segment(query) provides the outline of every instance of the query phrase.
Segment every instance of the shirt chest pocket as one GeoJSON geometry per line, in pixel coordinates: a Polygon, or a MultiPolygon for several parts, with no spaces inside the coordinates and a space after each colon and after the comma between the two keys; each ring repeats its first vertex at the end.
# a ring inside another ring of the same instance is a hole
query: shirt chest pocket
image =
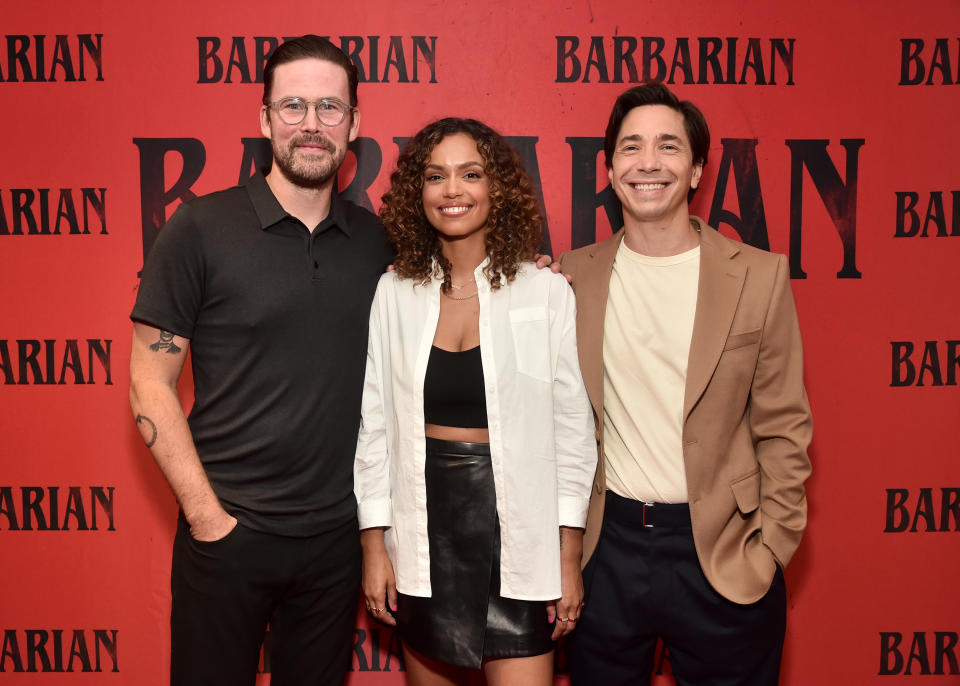
{"type": "Polygon", "coordinates": [[[509,310],[511,332],[518,372],[543,382],[551,383],[552,377],[551,372],[547,307],[535,306],[509,310]]]}

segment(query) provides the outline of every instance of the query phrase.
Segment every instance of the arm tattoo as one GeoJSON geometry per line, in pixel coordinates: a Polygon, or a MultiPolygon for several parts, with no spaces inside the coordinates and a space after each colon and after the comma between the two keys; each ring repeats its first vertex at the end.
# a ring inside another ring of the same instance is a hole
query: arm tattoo
{"type": "Polygon", "coordinates": [[[156,426],[151,419],[141,414],[137,414],[136,419],[137,424],[144,428],[148,428],[152,433],[149,439],[145,438],[146,446],[150,449],[154,444],[158,436],[156,426]]]}
{"type": "Polygon", "coordinates": [[[154,343],[149,346],[152,351],[156,352],[165,347],[167,354],[178,354],[182,349],[174,343],[174,333],[165,330],[160,331],[160,337],[157,342],[154,343]]]}

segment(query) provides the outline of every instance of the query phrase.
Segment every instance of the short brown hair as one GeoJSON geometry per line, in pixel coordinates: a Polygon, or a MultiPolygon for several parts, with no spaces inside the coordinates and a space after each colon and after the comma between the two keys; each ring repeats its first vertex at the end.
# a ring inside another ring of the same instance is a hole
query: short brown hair
{"type": "MultiPolygon", "coordinates": [[[[635,108],[650,105],[663,105],[671,108],[680,113],[683,118],[685,131],[689,140],[694,164],[706,165],[710,144],[710,133],[705,117],[697,106],[688,101],[682,101],[662,83],[647,83],[627,90],[618,97],[611,112],[605,134],[604,145],[605,163],[608,169],[612,167],[612,159],[618,136],[624,119],[635,108]]],[[[688,201],[692,199],[696,189],[689,189],[688,201]]]]}
{"type": "Polygon", "coordinates": [[[280,65],[298,60],[311,58],[330,62],[343,68],[348,78],[350,105],[356,108],[358,101],[357,95],[358,81],[358,74],[356,66],[342,51],[325,38],[312,34],[309,34],[284,42],[273,51],[264,68],[263,81],[264,86],[262,103],[269,106],[275,69],[280,65]]]}

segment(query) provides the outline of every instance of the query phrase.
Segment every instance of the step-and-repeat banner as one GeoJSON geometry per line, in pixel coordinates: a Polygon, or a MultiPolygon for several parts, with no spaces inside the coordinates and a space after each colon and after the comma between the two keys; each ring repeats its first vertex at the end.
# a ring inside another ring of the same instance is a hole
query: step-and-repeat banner
{"type": "MultiPolygon", "coordinates": [[[[177,506],[130,418],[127,395],[131,311],[145,254],[180,201],[244,181],[269,154],[257,125],[264,62],[285,36],[315,33],[329,37],[358,65],[362,132],[340,174],[340,188],[355,201],[377,210],[402,141],[432,119],[449,115],[481,118],[509,137],[524,158],[547,210],[549,251],[554,255],[607,236],[621,222],[599,153],[609,108],[621,90],[647,79],[662,80],[704,109],[714,136],[704,183],[692,209],[727,235],[788,256],[805,345],[806,381],[815,419],[809,529],[787,572],[789,611],[783,684],[960,683],[960,301],[960,133],[960,2],[856,3],[816,0],[778,5],[747,0],[675,3],[593,1],[359,2],[45,2],[6,3],[0,18],[0,602],[0,680],[5,684],[165,684],[168,678],[169,570],[177,506]]],[[[395,634],[358,613],[351,686],[403,684],[401,648],[395,634]]],[[[670,683],[669,659],[660,659],[658,684],[670,683]]],[[[190,380],[180,390],[189,403],[190,380]]]]}

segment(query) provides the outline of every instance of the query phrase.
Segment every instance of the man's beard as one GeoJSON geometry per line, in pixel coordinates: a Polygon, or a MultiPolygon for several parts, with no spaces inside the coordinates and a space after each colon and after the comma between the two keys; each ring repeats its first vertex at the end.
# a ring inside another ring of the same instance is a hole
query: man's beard
{"type": "Polygon", "coordinates": [[[303,188],[314,189],[324,186],[337,172],[345,157],[345,150],[338,153],[334,144],[324,137],[318,136],[302,135],[291,139],[283,148],[276,143],[272,143],[274,163],[286,179],[295,185],[303,188]],[[299,161],[296,157],[298,146],[306,143],[322,146],[330,156],[318,156],[311,161],[305,161],[302,155],[299,161]]]}

